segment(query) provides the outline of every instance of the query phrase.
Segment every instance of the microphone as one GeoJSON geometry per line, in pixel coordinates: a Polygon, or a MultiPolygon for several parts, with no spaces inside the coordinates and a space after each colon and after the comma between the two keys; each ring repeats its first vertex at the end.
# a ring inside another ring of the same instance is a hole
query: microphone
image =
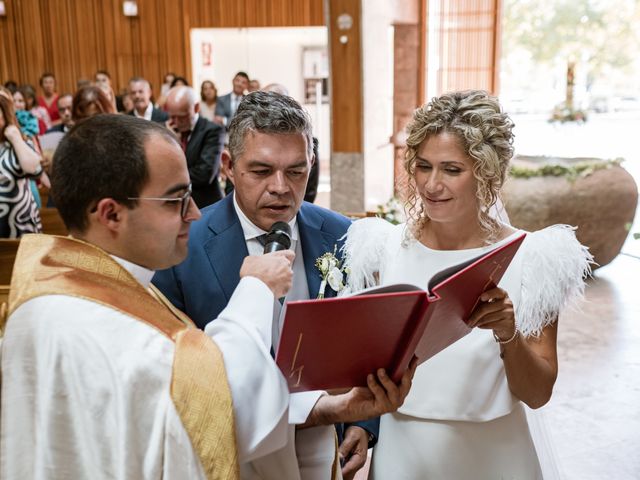
{"type": "Polygon", "coordinates": [[[291,230],[289,224],[285,222],[280,221],[274,223],[271,227],[269,233],[266,235],[263,254],[265,254],[277,251],[286,250],[290,248],[291,244],[291,230]]]}

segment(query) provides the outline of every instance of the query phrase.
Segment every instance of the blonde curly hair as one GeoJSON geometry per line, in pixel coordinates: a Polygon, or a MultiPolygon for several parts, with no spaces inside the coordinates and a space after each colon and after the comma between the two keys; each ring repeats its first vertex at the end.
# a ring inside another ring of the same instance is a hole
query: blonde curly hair
{"type": "Polygon", "coordinates": [[[506,178],[508,166],[514,152],[512,131],[514,124],[507,114],[503,112],[497,98],[489,95],[486,91],[471,90],[444,94],[432,100],[415,111],[412,120],[407,128],[407,147],[405,152],[404,167],[407,175],[405,192],[406,192],[407,215],[411,233],[418,239],[420,231],[429,220],[415,182],[415,169],[417,153],[423,142],[431,136],[446,132],[455,136],[466,153],[473,161],[473,175],[477,181],[478,221],[488,243],[493,243],[497,237],[500,226],[499,222],[489,215],[490,208],[495,205],[499,197],[499,192],[506,178]]]}

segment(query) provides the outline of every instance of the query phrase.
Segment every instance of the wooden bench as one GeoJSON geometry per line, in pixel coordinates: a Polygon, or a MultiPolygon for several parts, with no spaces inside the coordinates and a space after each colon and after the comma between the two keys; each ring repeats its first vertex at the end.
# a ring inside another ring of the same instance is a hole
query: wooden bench
{"type": "Polygon", "coordinates": [[[0,239],[0,337],[2,333],[4,314],[2,310],[7,308],[12,272],[17,251],[20,243],[20,239],[0,239]]]}
{"type": "Polygon", "coordinates": [[[8,286],[11,282],[11,277],[16,254],[20,243],[20,239],[0,239],[0,285],[4,285],[8,286]]]}
{"type": "Polygon", "coordinates": [[[55,208],[42,208],[40,211],[41,220],[43,228],[43,233],[53,235],[59,235],[64,236],[68,235],[68,231],[57,209],[55,208]]]}

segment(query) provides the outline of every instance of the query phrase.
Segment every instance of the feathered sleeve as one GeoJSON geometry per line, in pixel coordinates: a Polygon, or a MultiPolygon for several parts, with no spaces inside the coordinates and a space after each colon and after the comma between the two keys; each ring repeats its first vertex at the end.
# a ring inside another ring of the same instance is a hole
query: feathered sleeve
{"type": "Polygon", "coordinates": [[[391,223],[379,218],[366,218],[353,222],[347,232],[345,242],[342,249],[345,270],[347,274],[346,288],[341,291],[341,295],[360,291],[365,288],[377,285],[384,265],[385,246],[389,235],[394,227],[391,223]]]}
{"type": "Polygon", "coordinates": [[[574,227],[566,225],[556,225],[528,234],[523,247],[527,246],[523,252],[522,269],[521,299],[516,308],[516,316],[520,332],[525,336],[538,336],[544,327],[554,322],[562,309],[568,306],[573,306],[584,295],[585,279],[590,275],[593,258],[587,247],[580,244],[575,236],[574,227]]]}

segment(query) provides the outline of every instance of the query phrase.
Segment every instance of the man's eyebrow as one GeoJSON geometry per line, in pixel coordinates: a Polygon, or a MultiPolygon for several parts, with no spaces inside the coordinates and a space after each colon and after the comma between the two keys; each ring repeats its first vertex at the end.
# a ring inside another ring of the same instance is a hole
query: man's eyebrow
{"type": "Polygon", "coordinates": [[[189,184],[187,183],[183,184],[179,184],[171,187],[167,190],[165,191],[163,195],[170,195],[179,192],[188,190],[189,184]]]}
{"type": "MultiPolygon", "coordinates": [[[[248,168],[254,168],[259,167],[273,169],[275,165],[257,160],[252,160],[248,162],[248,168]]],[[[307,165],[307,160],[303,160],[293,165],[287,166],[287,169],[292,169],[306,167],[307,165]]]]}

